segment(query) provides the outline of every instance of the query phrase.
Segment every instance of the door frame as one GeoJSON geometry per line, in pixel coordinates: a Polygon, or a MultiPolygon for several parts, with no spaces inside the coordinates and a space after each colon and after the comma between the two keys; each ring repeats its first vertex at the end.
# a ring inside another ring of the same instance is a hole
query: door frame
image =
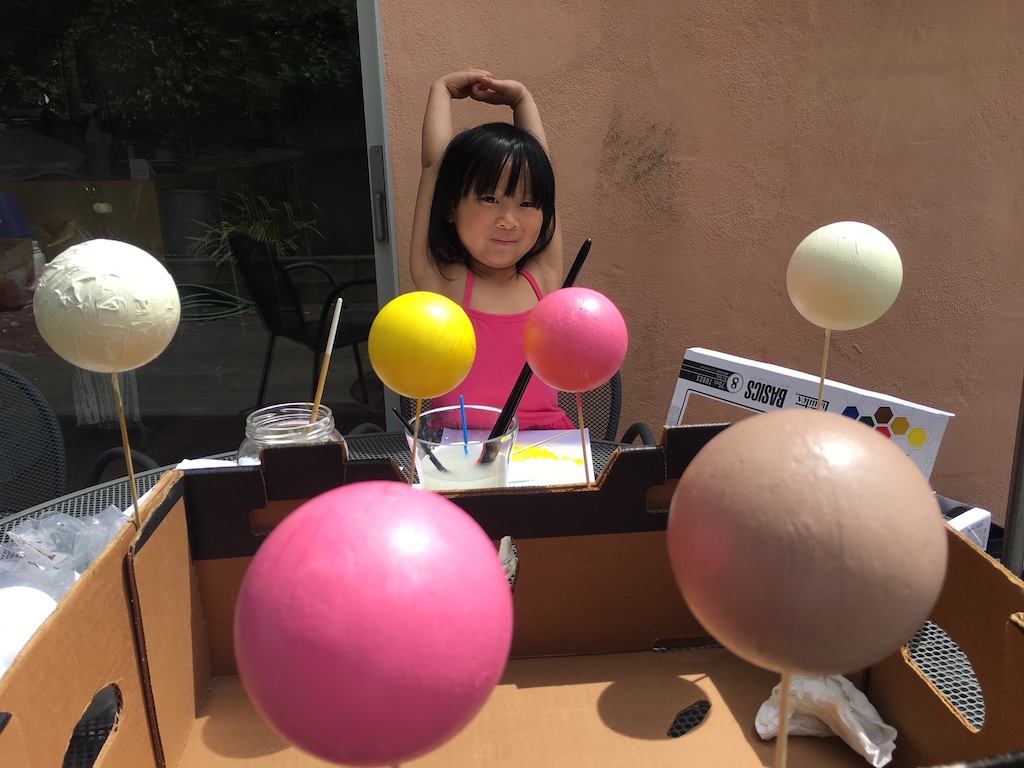
{"type": "MultiPolygon", "coordinates": [[[[379,0],[356,0],[361,75],[362,79],[368,167],[371,181],[369,193],[374,217],[374,254],[378,307],[382,307],[399,294],[398,265],[395,229],[391,166],[388,137],[388,124],[379,0]]],[[[402,427],[393,410],[399,408],[399,396],[385,386],[385,415],[388,431],[402,431],[402,427]]]]}

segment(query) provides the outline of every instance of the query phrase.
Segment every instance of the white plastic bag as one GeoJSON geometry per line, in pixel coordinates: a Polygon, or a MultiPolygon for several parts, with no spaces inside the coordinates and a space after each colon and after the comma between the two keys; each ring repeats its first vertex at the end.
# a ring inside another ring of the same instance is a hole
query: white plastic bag
{"type": "MultiPolygon", "coordinates": [[[[787,732],[792,735],[827,736],[838,735],[874,768],[881,768],[891,761],[897,731],[882,721],[880,715],[864,694],[847,679],[839,675],[824,677],[791,676],[790,681],[790,713],[787,732]]],[[[773,689],[769,699],[762,704],[755,718],[755,726],[760,738],[767,740],[777,736],[779,725],[779,702],[781,691],[781,683],[773,689]]]]}

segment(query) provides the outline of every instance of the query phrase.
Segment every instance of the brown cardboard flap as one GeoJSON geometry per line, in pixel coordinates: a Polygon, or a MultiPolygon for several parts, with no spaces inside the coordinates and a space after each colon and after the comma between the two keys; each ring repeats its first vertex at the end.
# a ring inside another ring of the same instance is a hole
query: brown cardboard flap
{"type": "Polygon", "coordinates": [[[24,738],[18,721],[10,712],[0,712],[0,764],[7,768],[32,768],[24,738]]]}
{"type": "Polygon", "coordinates": [[[378,480],[402,480],[402,475],[392,461],[367,461],[347,463],[347,453],[341,444],[316,444],[263,450],[261,465],[190,470],[185,477],[185,496],[192,556],[196,560],[253,556],[267,534],[266,518],[261,518],[259,511],[271,506],[270,519],[280,519],[281,510],[294,509],[301,502],[349,481],[378,480]]]}
{"type": "MultiPolygon", "coordinates": [[[[11,737],[0,736],[0,766],[19,765],[7,752],[8,746],[28,754],[28,764],[36,768],[61,766],[76,725],[98,691],[111,684],[116,686],[122,703],[116,727],[104,744],[99,765],[153,768],[157,764],[151,741],[146,702],[137,653],[132,615],[123,559],[136,530],[129,521],[68,592],[0,680],[0,712],[13,712],[11,737]]],[[[148,504],[143,504],[141,514],[148,515],[148,504]]]]}
{"type": "MultiPolygon", "coordinates": [[[[662,641],[685,642],[689,645],[714,643],[686,607],[672,576],[662,531],[646,533],[546,539],[528,539],[518,542],[521,573],[514,597],[514,632],[512,657],[652,650],[662,641]]],[[[241,582],[252,558],[227,558],[195,562],[213,677],[237,675],[233,639],[233,615],[241,582]]]]}
{"type": "Polygon", "coordinates": [[[712,439],[731,425],[730,423],[671,426],[665,426],[660,439],[660,443],[664,448],[666,456],[666,471],[668,479],[676,479],[680,478],[688,465],[702,448],[712,439]]]}
{"type": "MultiPolygon", "coordinates": [[[[664,530],[667,521],[664,509],[648,511],[648,494],[651,489],[666,486],[666,461],[680,472],[704,445],[728,425],[713,425],[709,427],[666,427],[661,445],[621,447],[614,453],[594,487],[528,487],[469,490],[445,494],[472,515],[493,540],[509,535],[517,539],[589,535],[664,530]]],[[[186,477],[185,496],[192,552],[195,561],[253,556],[267,532],[266,519],[278,519],[287,508],[344,483],[377,479],[405,481],[393,461],[349,461],[342,445],[326,444],[263,450],[261,466],[232,467],[190,471],[186,477]],[[266,516],[256,511],[273,506],[266,516]]]]}
{"type": "Polygon", "coordinates": [[[206,626],[211,674],[215,677],[238,675],[234,654],[233,617],[242,580],[252,558],[232,558],[195,562],[195,569],[198,580],[204,615],[208,617],[206,626]]]}
{"type": "Polygon", "coordinates": [[[930,619],[950,637],[968,659],[982,691],[985,707],[985,724],[980,730],[973,728],[933,682],[913,663],[905,648],[870,668],[865,692],[887,722],[901,723],[894,766],[934,765],[955,760],[967,760],[1024,749],[1024,726],[1021,721],[1024,692],[1024,651],[1013,616],[1024,610],[1024,584],[951,527],[947,527],[949,546],[949,563],[943,589],[930,619]]]}
{"type": "MultiPolygon", "coordinates": [[[[522,768],[529,767],[592,768],[711,766],[755,768],[772,764],[774,741],[763,742],[752,729],[754,715],[779,678],[746,664],[722,650],[695,650],[670,653],[619,654],[510,661],[503,679],[480,714],[460,734],[432,754],[402,764],[402,768],[522,768]],[[704,722],[679,738],[670,738],[667,732],[678,714],[701,699],[712,705],[704,722]]],[[[328,765],[287,746],[264,725],[235,677],[215,680],[177,768],[218,768],[243,764],[249,768],[321,768],[328,765]]],[[[865,761],[837,738],[792,738],[789,743],[789,768],[862,768],[865,761]]]]}
{"type": "Polygon", "coordinates": [[[506,489],[484,489],[447,494],[450,499],[471,514],[493,540],[509,534],[516,539],[576,536],[665,529],[666,515],[649,513],[647,509],[647,489],[665,483],[665,459],[661,446],[637,446],[618,450],[613,454],[599,480],[593,487],[521,487],[506,489]]]}
{"type": "Polygon", "coordinates": [[[140,647],[144,648],[143,675],[147,682],[150,716],[154,734],[154,747],[162,763],[173,766],[193,725],[197,709],[208,687],[209,669],[204,622],[190,556],[180,472],[163,477],[154,492],[156,507],[128,553],[127,567],[134,598],[140,647]]]}
{"type": "Polygon", "coordinates": [[[520,573],[514,597],[515,622],[512,656],[529,656],[652,650],[661,641],[704,638],[706,643],[713,642],[689,611],[672,576],[663,531],[641,533],[517,540],[520,563],[520,573]]]}

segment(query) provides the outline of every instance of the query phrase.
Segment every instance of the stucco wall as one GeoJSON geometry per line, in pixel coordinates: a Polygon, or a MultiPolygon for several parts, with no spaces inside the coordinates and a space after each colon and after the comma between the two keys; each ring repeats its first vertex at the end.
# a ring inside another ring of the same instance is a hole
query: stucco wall
{"type": "MultiPolygon", "coordinates": [[[[1024,360],[1024,305],[1021,252],[1024,247],[1024,4],[1017,0],[859,2],[855,0],[690,0],[466,2],[462,0],[381,1],[390,139],[403,291],[411,288],[406,258],[419,163],[419,131],[428,85],[439,75],[462,66],[478,66],[527,83],[542,109],[559,184],[559,210],[570,258],[586,236],[595,241],[579,282],[610,295],[630,325],[631,347],[624,369],[624,425],[636,420],[663,424],[683,353],[688,346],[701,346],[818,373],[824,333],[797,314],[785,290],[785,269],[795,246],[813,229],[835,220],[859,220],[883,230],[900,249],[906,276],[894,308],[870,327],[832,335],[828,377],[955,412],[931,479],[938,492],[991,508],[999,522],[1005,517],[1024,360]]],[[[495,109],[459,101],[455,116],[459,127],[495,117],[495,109]]]]}

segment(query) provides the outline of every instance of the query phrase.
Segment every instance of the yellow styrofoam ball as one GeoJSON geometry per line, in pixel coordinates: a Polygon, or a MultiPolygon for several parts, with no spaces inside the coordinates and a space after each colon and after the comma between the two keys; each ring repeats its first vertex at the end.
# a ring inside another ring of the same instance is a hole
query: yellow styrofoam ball
{"type": "Polygon", "coordinates": [[[816,229],[798,245],[791,257],[787,271],[787,289],[793,305],[809,321],[821,327],[833,330],[850,330],[864,326],[878,319],[892,306],[900,291],[903,277],[902,261],[896,248],[886,235],[869,225],[856,222],[838,222],[816,229]]]}
{"type": "Polygon", "coordinates": [[[162,353],[174,336],[180,320],[180,302],[177,287],[172,277],[159,261],[142,249],[122,241],[95,239],[72,246],[59,255],[42,270],[33,299],[35,321],[40,334],[54,352],[75,366],[99,373],[124,372],[148,363],[162,353]]]}
{"type": "Polygon", "coordinates": [[[468,316],[460,306],[446,297],[433,292],[417,291],[397,296],[381,309],[371,327],[368,343],[369,356],[374,370],[385,385],[401,395],[418,399],[433,398],[450,392],[460,384],[469,372],[475,359],[476,349],[475,331],[468,316]]]}

